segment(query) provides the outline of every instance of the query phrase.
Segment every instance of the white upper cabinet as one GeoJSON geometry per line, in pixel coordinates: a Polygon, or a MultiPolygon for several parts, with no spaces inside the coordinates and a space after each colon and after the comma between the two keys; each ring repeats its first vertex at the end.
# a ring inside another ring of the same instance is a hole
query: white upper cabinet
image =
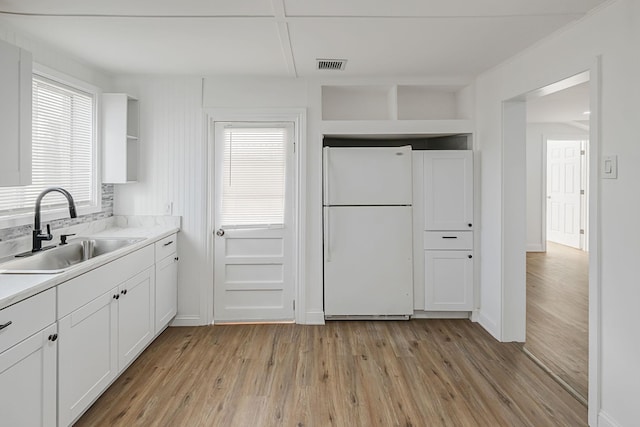
{"type": "Polygon", "coordinates": [[[473,153],[469,150],[434,150],[424,152],[424,208],[425,230],[473,230],[473,153]]]}
{"type": "Polygon", "coordinates": [[[104,93],[102,97],[102,134],[103,156],[103,183],[121,183],[136,182],[138,178],[139,134],[139,113],[138,100],[126,94],[118,93],[104,93]]]}
{"type": "Polygon", "coordinates": [[[0,41],[0,153],[0,186],[18,186],[31,184],[31,161],[32,85],[32,57],[30,53],[16,46],[0,41]]]}

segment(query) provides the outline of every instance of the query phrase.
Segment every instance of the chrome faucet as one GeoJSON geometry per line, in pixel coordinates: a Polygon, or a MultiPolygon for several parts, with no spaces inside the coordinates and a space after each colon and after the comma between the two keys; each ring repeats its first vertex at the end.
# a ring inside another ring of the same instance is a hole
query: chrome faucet
{"type": "Polygon", "coordinates": [[[42,191],[38,196],[36,200],[35,210],[34,227],[32,238],[32,252],[37,252],[42,250],[42,241],[49,241],[53,239],[50,229],[50,225],[47,223],[47,234],[42,234],[40,217],[41,203],[42,198],[48,193],[53,191],[58,192],[64,195],[68,202],[70,218],[75,218],[77,217],[75,205],[74,201],[70,193],[65,189],[58,187],[51,187],[42,191]]]}

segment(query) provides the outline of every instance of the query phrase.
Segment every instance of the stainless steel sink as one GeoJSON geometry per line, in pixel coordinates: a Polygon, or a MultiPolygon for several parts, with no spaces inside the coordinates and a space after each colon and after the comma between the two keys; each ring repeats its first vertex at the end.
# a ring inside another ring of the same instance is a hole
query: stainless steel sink
{"type": "Polygon", "coordinates": [[[46,251],[40,252],[26,258],[17,259],[0,264],[0,273],[9,274],[54,274],[63,272],[73,266],[88,260],[114,251],[136,243],[144,239],[118,238],[79,238],[71,241],[67,244],[46,251]]]}

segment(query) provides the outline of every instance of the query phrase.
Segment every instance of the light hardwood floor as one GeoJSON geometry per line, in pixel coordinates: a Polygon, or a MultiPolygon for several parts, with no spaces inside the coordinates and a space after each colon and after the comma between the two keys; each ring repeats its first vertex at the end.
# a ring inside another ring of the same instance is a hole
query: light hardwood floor
{"type": "Polygon", "coordinates": [[[586,400],[588,393],[588,253],[580,250],[547,241],[547,253],[527,253],[527,328],[525,348],[586,400]]]}
{"type": "Polygon", "coordinates": [[[466,320],[412,320],[380,322],[328,322],[326,326],[282,325],[241,325],[177,328],[167,329],[110,388],[78,422],[77,426],[117,425],[122,426],[339,426],[586,426],[587,410],[528,358],[517,344],[497,342],[478,325],[466,320]]]}

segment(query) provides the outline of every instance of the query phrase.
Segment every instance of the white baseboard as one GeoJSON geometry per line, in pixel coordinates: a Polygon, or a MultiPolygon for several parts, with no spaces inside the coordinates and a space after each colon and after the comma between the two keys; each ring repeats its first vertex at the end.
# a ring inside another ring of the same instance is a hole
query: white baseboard
{"type": "Polygon", "coordinates": [[[201,320],[200,316],[190,315],[177,315],[174,319],[170,324],[170,326],[174,327],[197,326],[201,326],[205,324],[201,320]]]}
{"type": "Polygon", "coordinates": [[[527,244],[526,251],[527,252],[544,252],[544,245],[543,245],[539,243],[535,244],[527,244]]]}
{"type": "Polygon", "coordinates": [[[487,316],[480,310],[478,317],[478,323],[488,332],[495,338],[501,342],[501,336],[500,329],[497,323],[493,320],[487,316]]]}
{"type": "Polygon", "coordinates": [[[598,417],[598,427],[621,427],[621,424],[617,423],[610,415],[603,411],[600,411],[598,417]]]}
{"type": "Polygon", "coordinates": [[[478,309],[476,309],[471,312],[470,320],[475,323],[478,323],[479,321],[480,313],[478,309]]]}
{"type": "Polygon", "coordinates": [[[310,325],[323,325],[325,324],[325,320],[324,313],[323,311],[307,311],[306,314],[305,324],[310,325]]]}
{"type": "Polygon", "coordinates": [[[430,311],[414,310],[414,315],[413,313],[412,318],[417,319],[469,319],[471,313],[466,311],[430,311]]]}

